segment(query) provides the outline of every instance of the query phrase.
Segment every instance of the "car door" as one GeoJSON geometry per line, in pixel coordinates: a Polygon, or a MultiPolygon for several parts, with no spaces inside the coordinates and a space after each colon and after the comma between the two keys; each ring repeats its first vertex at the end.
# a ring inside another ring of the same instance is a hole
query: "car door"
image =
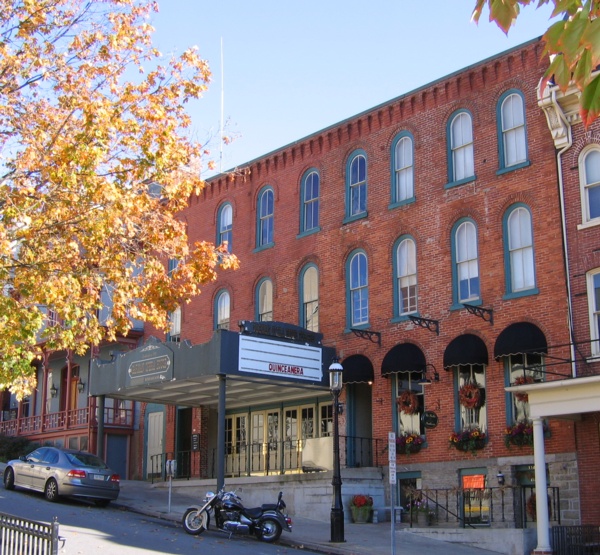
{"type": "MultiPolygon", "coordinates": [[[[47,475],[49,474],[50,468],[50,462],[56,453],[52,448],[40,448],[39,459],[33,462],[31,470],[31,487],[36,490],[43,491],[47,475]]],[[[56,455],[54,458],[56,462],[58,457],[56,455]]]]}
{"type": "Polygon", "coordinates": [[[32,488],[33,476],[35,465],[42,460],[44,448],[40,448],[32,452],[22,459],[12,465],[15,475],[15,485],[18,486],[28,488],[32,488]]]}

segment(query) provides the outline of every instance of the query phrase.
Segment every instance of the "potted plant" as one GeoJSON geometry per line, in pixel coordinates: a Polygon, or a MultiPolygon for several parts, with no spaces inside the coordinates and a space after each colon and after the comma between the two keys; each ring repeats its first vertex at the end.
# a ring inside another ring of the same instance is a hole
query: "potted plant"
{"type": "Polygon", "coordinates": [[[483,449],[485,447],[486,439],[486,434],[477,427],[469,429],[465,429],[460,431],[456,431],[451,434],[449,438],[449,446],[461,451],[469,451],[473,453],[477,450],[483,449]]]}
{"type": "Polygon", "coordinates": [[[397,448],[397,453],[401,454],[405,454],[418,453],[425,440],[421,435],[415,433],[407,432],[397,436],[396,442],[397,448]]]}
{"type": "Polygon", "coordinates": [[[350,506],[353,522],[358,523],[366,523],[370,521],[371,513],[372,513],[373,501],[372,497],[367,495],[358,494],[353,496],[350,503],[350,506]]]}

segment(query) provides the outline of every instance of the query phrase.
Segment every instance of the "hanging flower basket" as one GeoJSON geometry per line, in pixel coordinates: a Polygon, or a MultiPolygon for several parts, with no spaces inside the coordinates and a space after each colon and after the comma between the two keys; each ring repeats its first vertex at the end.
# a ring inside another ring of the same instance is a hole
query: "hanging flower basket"
{"type": "MultiPolygon", "coordinates": [[[[533,377],[529,376],[521,376],[516,378],[514,383],[511,385],[522,385],[534,383],[533,377]]],[[[518,393],[514,393],[515,398],[519,401],[524,402],[528,402],[528,393],[516,392],[518,393]]]]}
{"type": "Polygon", "coordinates": [[[477,384],[469,383],[462,386],[459,390],[459,401],[461,405],[467,408],[472,409],[480,408],[483,404],[483,396],[480,388],[477,384]]]}
{"type": "Polygon", "coordinates": [[[397,403],[402,413],[409,415],[412,415],[418,412],[419,405],[418,400],[416,394],[408,390],[404,390],[398,399],[397,403]]]}
{"type": "Polygon", "coordinates": [[[473,453],[484,448],[486,443],[486,434],[478,428],[474,428],[451,433],[449,440],[449,446],[458,450],[466,452],[469,451],[473,453]]]}
{"type": "Polygon", "coordinates": [[[424,441],[423,437],[421,435],[412,433],[405,433],[398,436],[396,440],[397,452],[399,454],[412,454],[417,453],[420,451],[424,441]]]}

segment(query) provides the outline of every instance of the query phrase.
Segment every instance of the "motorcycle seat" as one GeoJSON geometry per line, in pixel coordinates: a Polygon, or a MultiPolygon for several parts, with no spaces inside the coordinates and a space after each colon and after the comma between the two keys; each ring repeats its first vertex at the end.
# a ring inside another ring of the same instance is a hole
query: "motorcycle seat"
{"type": "Polygon", "coordinates": [[[260,508],[264,511],[271,510],[277,510],[277,504],[263,504],[260,508]]]}
{"type": "Polygon", "coordinates": [[[246,513],[253,519],[256,519],[260,517],[264,511],[264,509],[260,507],[256,507],[254,508],[246,509],[246,513]]]}

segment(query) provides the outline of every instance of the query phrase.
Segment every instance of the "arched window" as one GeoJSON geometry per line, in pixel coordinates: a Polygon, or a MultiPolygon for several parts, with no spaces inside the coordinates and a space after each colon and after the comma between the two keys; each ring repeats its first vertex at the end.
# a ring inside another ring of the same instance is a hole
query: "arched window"
{"type": "Polygon", "coordinates": [[[346,213],[347,218],[352,219],[366,215],[367,205],[367,161],[366,156],[361,150],[351,156],[348,161],[346,178],[347,186],[346,213]]]}
{"type": "Polygon", "coordinates": [[[477,231],[473,221],[467,220],[459,223],[455,226],[455,230],[453,236],[454,243],[452,251],[454,262],[454,279],[455,301],[457,303],[471,302],[480,298],[480,286],[478,262],[478,254],[477,231]]]}
{"type": "Polygon", "coordinates": [[[320,187],[320,177],[318,172],[314,170],[310,170],[304,177],[302,181],[302,195],[301,218],[301,233],[305,233],[319,229],[320,187]]]}
{"type": "Polygon", "coordinates": [[[524,101],[520,91],[509,91],[502,96],[499,101],[498,119],[499,131],[500,169],[512,169],[516,166],[521,167],[526,163],[528,158],[524,101]]]}
{"type": "Polygon", "coordinates": [[[216,329],[224,329],[228,330],[230,323],[230,296],[227,291],[223,291],[218,294],[216,301],[216,308],[215,312],[216,316],[216,329]]]}
{"type": "Polygon", "coordinates": [[[318,268],[312,264],[305,267],[301,274],[301,289],[300,325],[309,330],[315,332],[319,332],[319,315],[318,311],[319,307],[318,268]]]}
{"type": "Polygon", "coordinates": [[[392,155],[393,169],[392,203],[402,203],[414,197],[414,171],[413,148],[413,141],[411,135],[406,132],[402,132],[395,140],[393,144],[393,151],[392,155]]]}
{"type": "Polygon", "coordinates": [[[257,321],[273,321],[273,286],[270,279],[262,279],[259,285],[257,295],[257,321]]]}
{"type": "Polygon", "coordinates": [[[257,226],[257,247],[261,248],[274,245],[274,195],[273,191],[269,186],[260,193],[258,200],[258,208],[257,213],[258,217],[257,226]]]}
{"type": "Polygon", "coordinates": [[[228,252],[232,253],[232,221],[233,213],[231,204],[227,203],[222,205],[219,211],[218,220],[218,230],[217,245],[227,244],[227,248],[228,252]]]}
{"type": "Polygon", "coordinates": [[[474,179],[474,159],[473,140],[472,119],[470,114],[466,111],[459,111],[450,121],[448,131],[449,153],[449,178],[452,184],[459,184],[474,179]]]}
{"type": "Polygon", "coordinates": [[[594,223],[599,222],[600,214],[600,145],[595,145],[587,149],[580,155],[579,166],[581,188],[582,210],[583,210],[582,221],[585,224],[594,221],[594,223]]]}
{"type": "Polygon", "coordinates": [[[507,293],[510,294],[527,292],[531,293],[535,288],[535,273],[534,260],[533,237],[531,215],[527,207],[521,205],[509,209],[505,218],[505,256],[507,283],[507,293]]]}
{"type": "Polygon", "coordinates": [[[369,323],[369,301],[368,278],[368,265],[367,258],[364,252],[359,251],[351,256],[348,266],[347,282],[349,297],[349,321],[350,327],[363,326],[369,323]]]}
{"type": "Polygon", "coordinates": [[[416,312],[417,310],[417,268],[416,247],[413,238],[401,238],[395,250],[396,289],[397,306],[396,315],[400,316],[416,312]]]}

